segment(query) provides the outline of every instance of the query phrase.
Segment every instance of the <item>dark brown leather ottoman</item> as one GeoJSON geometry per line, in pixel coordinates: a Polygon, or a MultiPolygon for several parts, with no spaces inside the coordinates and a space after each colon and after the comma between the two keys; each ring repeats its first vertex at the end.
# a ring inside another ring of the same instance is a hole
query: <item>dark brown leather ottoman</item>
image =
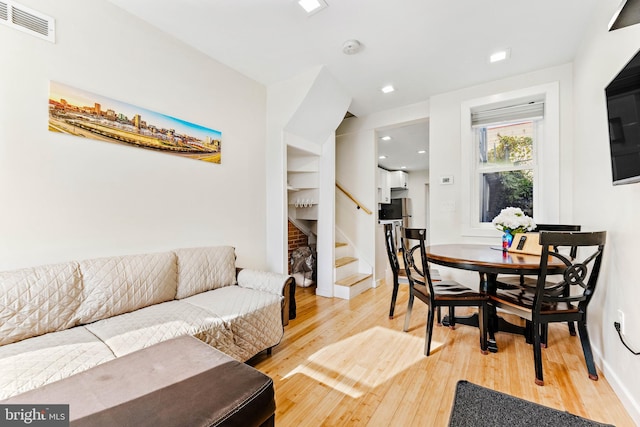
{"type": "Polygon", "coordinates": [[[108,362],[81,373],[3,401],[2,404],[69,404],[71,426],[162,426],[274,426],[275,400],[273,382],[269,377],[249,366],[233,359],[193,337],[185,336],[166,341],[108,362]]]}

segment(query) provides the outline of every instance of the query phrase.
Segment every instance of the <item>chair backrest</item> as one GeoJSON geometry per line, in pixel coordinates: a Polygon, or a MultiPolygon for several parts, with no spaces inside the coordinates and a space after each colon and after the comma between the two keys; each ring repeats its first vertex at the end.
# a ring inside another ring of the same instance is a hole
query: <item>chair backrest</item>
{"type": "Polygon", "coordinates": [[[543,231],[572,231],[577,232],[581,231],[581,225],[553,224],[536,224],[536,228],[532,231],[538,232],[543,231]]]}
{"type": "Polygon", "coordinates": [[[406,274],[410,286],[422,285],[427,287],[431,298],[433,298],[433,287],[428,263],[426,255],[426,248],[425,244],[426,238],[426,229],[410,228],[401,228],[401,249],[404,261],[406,274]]]}
{"type": "Polygon", "coordinates": [[[540,243],[542,247],[540,266],[541,272],[538,279],[533,309],[539,311],[544,303],[556,303],[565,302],[572,305],[577,302],[578,309],[584,311],[594,293],[600,270],[606,238],[606,232],[568,232],[540,231],[540,243]],[[548,271],[549,259],[559,259],[566,267],[562,275],[562,280],[555,286],[559,291],[567,287],[581,287],[581,292],[552,292],[545,284],[548,271]],[[580,258],[568,257],[555,249],[565,247],[580,249],[580,258]]]}
{"type": "MultiPolygon", "coordinates": [[[[535,229],[533,230],[534,232],[549,231],[570,231],[577,232],[581,231],[581,225],[557,224],[537,224],[535,229]]],[[[572,258],[576,258],[577,247],[571,247],[570,251],[570,255],[572,258]]],[[[557,248],[554,248],[556,251],[557,253],[557,248]]]]}
{"type": "Polygon", "coordinates": [[[395,243],[394,228],[394,224],[388,223],[384,224],[385,236],[385,245],[389,262],[392,272],[394,280],[394,284],[398,280],[399,268],[400,270],[397,254],[397,248],[395,243]]]}

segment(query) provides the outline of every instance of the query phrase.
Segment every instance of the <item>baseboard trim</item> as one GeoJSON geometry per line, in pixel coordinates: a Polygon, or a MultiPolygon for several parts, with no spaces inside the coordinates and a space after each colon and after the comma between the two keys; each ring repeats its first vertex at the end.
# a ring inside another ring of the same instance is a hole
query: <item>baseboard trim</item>
{"type": "Polygon", "coordinates": [[[620,400],[632,419],[633,419],[636,425],[640,426],[640,403],[632,396],[630,392],[621,380],[614,369],[601,357],[601,353],[595,349],[592,349],[597,364],[600,368],[603,374],[620,400]]]}

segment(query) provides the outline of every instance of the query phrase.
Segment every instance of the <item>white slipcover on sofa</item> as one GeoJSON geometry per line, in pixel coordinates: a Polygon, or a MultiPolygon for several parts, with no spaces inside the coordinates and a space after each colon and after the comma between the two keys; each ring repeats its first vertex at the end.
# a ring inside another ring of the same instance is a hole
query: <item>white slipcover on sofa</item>
{"type": "Polygon", "coordinates": [[[257,354],[278,344],[283,336],[283,293],[293,279],[280,274],[242,269],[236,276],[235,249],[229,246],[181,249],[168,252],[95,259],[0,272],[0,400],[69,376],[118,357],[180,335],[191,335],[241,361],[245,361],[257,354]]]}

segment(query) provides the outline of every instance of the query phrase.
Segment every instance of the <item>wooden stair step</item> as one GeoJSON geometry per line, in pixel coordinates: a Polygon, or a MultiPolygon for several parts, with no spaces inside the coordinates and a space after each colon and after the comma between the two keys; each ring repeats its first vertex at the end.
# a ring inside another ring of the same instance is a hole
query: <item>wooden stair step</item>
{"type": "Polygon", "coordinates": [[[372,275],[372,274],[363,273],[359,273],[347,277],[343,279],[336,282],[336,285],[344,286],[346,287],[350,287],[355,285],[373,276],[372,275]]]}
{"type": "Polygon", "coordinates": [[[347,246],[348,244],[344,242],[335,242],[335,246],[336,248],[341,247],[347,246]]]}
{"type": "Polygon", "coordinates": [[[335,268],[337,268],[348,264],[354,262],[358,260],[357,258],[351,257],[343,257],[335,260],[335,268]]]}

